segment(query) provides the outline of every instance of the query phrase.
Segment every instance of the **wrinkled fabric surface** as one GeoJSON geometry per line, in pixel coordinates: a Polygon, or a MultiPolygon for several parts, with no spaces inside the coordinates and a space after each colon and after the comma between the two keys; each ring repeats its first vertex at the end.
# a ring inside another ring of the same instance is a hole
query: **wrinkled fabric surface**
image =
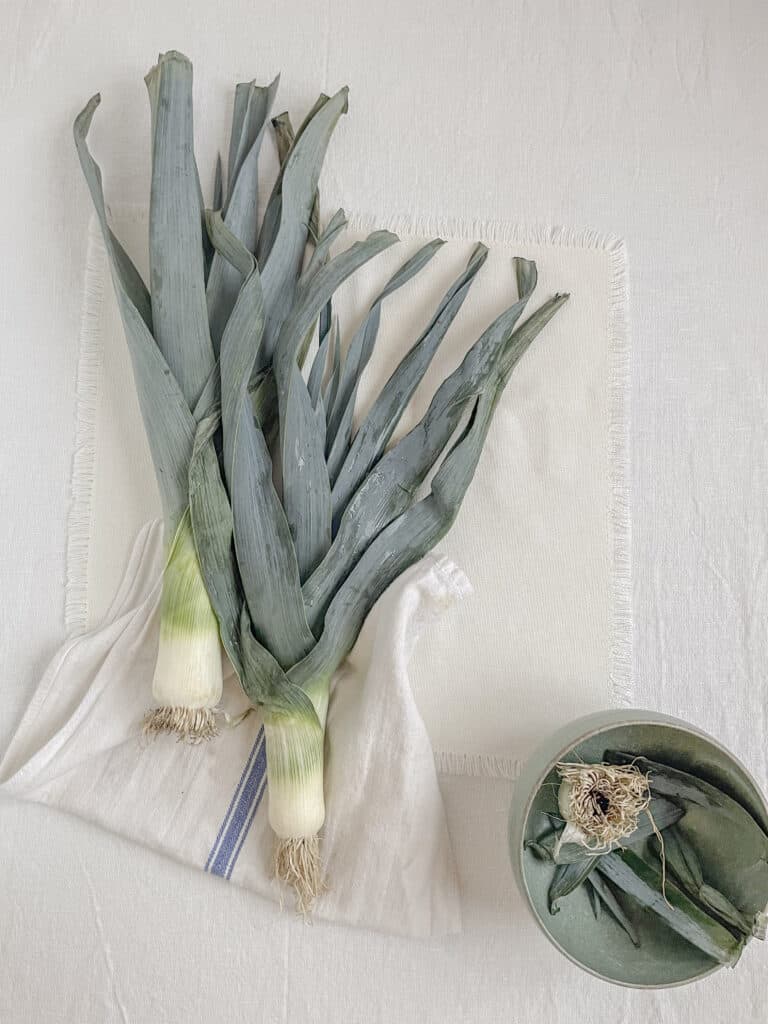
{"type": "MultiPolygon", "coordinates": [[[[72,151],[69,122],[89,94],[101,87],[108,121],[94,126],[94,142],[109,143],[110,187],[130,201],[144,200],[148,142],[146,102],[137,82],[159,48],[180,47],[195,59],[200,124],[218,123],[232,80],[283,73],[285,106],[306,110],[318,90],[349,82],[353,112],[332,151],[324,189],[353,209],[587,226],[625,238],[632,257],[634,669],[635,702],[688,718],[717,735],[766,783],[766,721],[768,472],[765,459],[768,364],[764,347],[768,144],[764,58],[768,41],[768,15],[762,4],[687,0],[678,3],[514,2],[359,5],[282,0],[261,5],[125,4],[88,0],[5,4],[0,83],[6,218],[0,249],[3,329],[2,606],[3,704],[0,743],[4,750],[50,658],[63,641],[66,530],[75,418],[75,377],[88,201],[72,151]]],[[[10,799],[0,799],[0,1019],[14,1021],[179,1021],[183,1020],[561,1022],[761,1022],[765,1018],[763,949],[751,947],[735,972],[720,972],[700,985],[664,993],[636,993],[603,986],[564,961],[535,929],[505,875],[503,844],[477,824],[505,813],[511,783],[468,778],[441,780],[464,893],[477,914],[461,937],[419,943],[326,925],[301,926],[240,889],[210,880],[70,817],[10,799]]]]}
{"type": "MultiPolygon", "coordinates": [[[[167,735],[150,741],[142,736],[143,709],[152,705],[151,685],[159,625],[160,583],[164,558],[161,521],[142,528],[104,625],[69,641],[50,664],[0,767],[3,793],[69,812],[278,903],[292,897],[272,879],[273,836],[266,816],[267,776],[263,725],[255,712],[240,720],[249,705],[230,670],[225,681],[218,738],[190,747],[167,735]]],[[[366,624],[366,652],[339,674],[329,712],[326,817],[323,833],[323,858],[329,888],[318,904],[316,917],[411,936],[440,936],[461,930],[460,895],[431,745],[413,698],[407,667],[422,630],[470,589],[467,579],[449,560],[429,557],[403,575],[381,600],[366,624]]]]}

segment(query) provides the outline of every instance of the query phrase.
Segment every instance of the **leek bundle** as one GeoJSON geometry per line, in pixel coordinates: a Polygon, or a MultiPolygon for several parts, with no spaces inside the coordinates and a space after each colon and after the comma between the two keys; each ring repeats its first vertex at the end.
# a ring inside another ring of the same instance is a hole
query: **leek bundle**
{"type": "Polygon", "coordinates": [[[276,86],[239,85],[236,89],[226,187],[218,162],[213,208],[204,210],[192,148],[192,68],[185,56],[169,52],[148,75],[153,134],[150,221],[150,294],[107,224],[100,174],[85,141],[98,97],[94,97],[74,124],[78,151],[104,233],[163,501],[170,550],[164,578],[160,647],[153,691],[161,707],[152,713],[149,726],[199,738],[213,732],[221,684],[216,631],[248,698],[261,711],[266,735],[269,819],[277,836],[276,873],[295,888],[299,907],[307,909],[323,886],[318,836],[325,818],[323,772],[326,717],[334,673],[353,646],[365,618],[383,591],[444,536],[459,512],[506,382],[527,348],[568,297],[557,294],[520,325],[537,280],[535,264],[519,258],[514,263],[517,297],[483,332],[457,369],[442,382],[420,422],[396,444],[390,444],[398,423],[488,255],[480,243],[355,430],[358,384],[374,349],[384,302],[427,265],[443,243],[435,238],[406,260],[381,290],[343,352],[331,305],[337,289],[358,269],[399,240],[382,230],[345,248],[339,246],[347,221],[340,209],[320,231],[317,201],[320,170],[334,127],[347,109],[347,90],[321,96],[295,134],[287,114],[273,120],[281,167],[263,216],[257,208],[257,160],[276,86]],[[306,356],[316,338],[316,354],[309,365],[306,356]]]}

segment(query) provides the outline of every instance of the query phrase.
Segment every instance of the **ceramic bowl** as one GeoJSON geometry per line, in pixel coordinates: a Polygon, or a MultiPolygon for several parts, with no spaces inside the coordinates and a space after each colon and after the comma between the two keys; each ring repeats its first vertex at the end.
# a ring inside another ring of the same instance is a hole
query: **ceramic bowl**
{"type": "MultiPolygon", "coordinates": [[[[524,845],[527,839],[535,839],[541,830],[543,810],[556,811],[556,762],[578,760],[601,762],[605,749],[616,749],[639,754],[695,774],[712,783],[741,803],[768,833],[768,805],[746,768],[713,738],[685,722],[653,712],[623,709],[596,713],[574,721],[548,738],[527,761],[515,788],[509,823],[510,856],[516,881],[537,923],[556,947],[574,963],[603,980],[631,987],[660,988],[686,984],[711,973],[720,966],[673,932],[649,911],[639,911],[636,922],[642,946],[635,948],[619,925],[605,912],[596,920],[583,885],[562,901],[560,912],[553,916],[548,911],[547,894],[553,871],[551,863],[537,859],[524,845]]],[[[764,882],[768,888],[768,865],[764,882]]]]}

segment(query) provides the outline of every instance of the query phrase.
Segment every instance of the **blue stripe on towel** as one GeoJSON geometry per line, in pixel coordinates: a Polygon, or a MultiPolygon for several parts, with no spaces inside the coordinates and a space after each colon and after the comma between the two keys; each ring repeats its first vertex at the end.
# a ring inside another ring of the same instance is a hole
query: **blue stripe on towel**
{"type": "Polygon", "coordinates": [[[232,798],[212,848],[207,859],[204,870],[208,872],[212,860],[217,850],[223,834],[239,796],[247,774],[263,737],[263,727],[261,727],[258,732],[255,740],[245,764],[232,798]]]}
{"type": "Polygon", "coordinates": [[[263,728],[260,728],[210,854],[204,870],[226,878],[230,877],[244,840],[251,825],[266,787],[266,753],[263,728]]]}
{"type": "Polygon", "coordinates": [[[267,785],[266,776],[264,776],[248,820],[242,831],[240,839],[230,862],[226,875],[227,880],[231,879],[231,876],[243,845],[257,812],[267,785]]]}

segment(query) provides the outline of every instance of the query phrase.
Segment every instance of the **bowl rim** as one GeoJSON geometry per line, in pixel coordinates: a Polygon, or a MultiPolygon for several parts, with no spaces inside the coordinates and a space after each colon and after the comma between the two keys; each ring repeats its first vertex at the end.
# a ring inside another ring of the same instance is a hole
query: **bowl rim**
{"type": "MultiPolygon", "coordinates": [[[[524,839],[526,827],[533,803],[545,779],[566,751],[603,732],[626,725],[640,726],[647,725],[691,733],[709,743],[723,754],[741,771],[752,788],[762,807],[764,814],[768,819],[768,802],[752,774],[741,760],[716,739],[699,727],[680,719],[647,709],[628,709],[608,709],[573,720],[557,732],[577,727],[583,722],[583,728],[551,758],[530,787],[519,815],[521,825],[518,846],[510,855],[515,857],[519,884],[535,921],[550,943],[575,965],[599,980],[624,988],[643,990],[660,990],[682,987],[699,981],[715,973],[726,965],[718,963],[689,978],[671,982],[651,983],[635,983],[610,977],[585,964],[561,944],[549,930],[540,915],[531,895],[524,867],[524,839]],[[598,716],[602,719],[600,724],[591,724],[598,716]],[[613,721],[606,721],[604,715],[612,715],[613,721]]],[[[513,801],[511,815],[516,817],[513,801]]]]}

